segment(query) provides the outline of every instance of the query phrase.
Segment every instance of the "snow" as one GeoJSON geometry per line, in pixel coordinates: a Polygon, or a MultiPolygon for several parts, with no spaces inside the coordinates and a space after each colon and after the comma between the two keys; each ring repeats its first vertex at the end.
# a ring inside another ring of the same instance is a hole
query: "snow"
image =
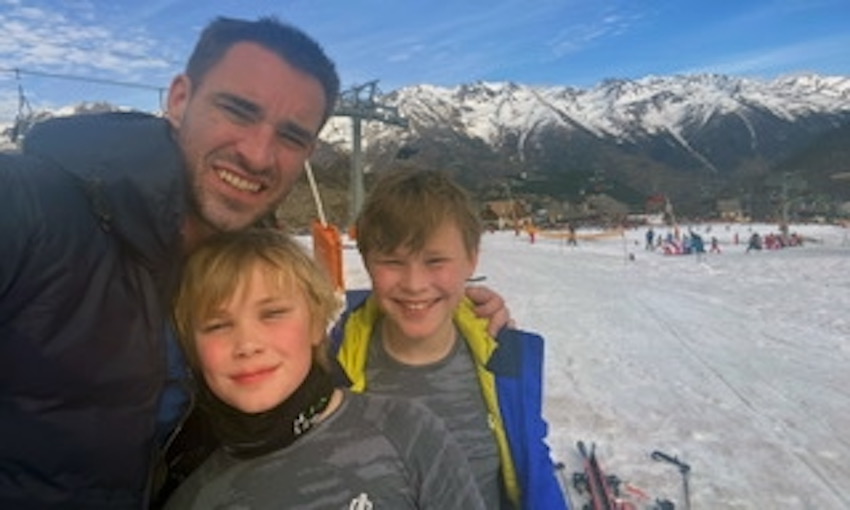
{"type": "MultiPolygon", "coordinates": [[[[802,247],[745,253],[745,241],[752,231],[776,232],[773,225],[701,225],[694,228],[708,241],[714,235],[721,241],[722,254],[670,256],[644,250],[643,228],[594,239],[580,239],[577,247],[566,246],[562,237],[541,235],[533,245],[527,236],[504,231],[484,235],[479,271],[487,285],[503,294],[519,327],[540,332],[546,339],[544,413],[550,425],[549,443],[555,459],[566,464],[567,479],[582,466],[574,442],[595,443],[602,467],[655,497],[669,499],[684,509],[681,477],[675,466],[649,458],[654,449],[676,456],[690,465],[690,498],[693,509],[850,509],[850,388],[850,319],[850,242],[847,229],[825,225],[796,225],[791,229],[811,239],[802,247]],[[737,232],[742,244],[733,244],[737,232]]],[[[344,252],[347,288],[370,286],[355,248],[344,252]]],[[[582,500],[572,491],[576,509],[582,500]]]]}

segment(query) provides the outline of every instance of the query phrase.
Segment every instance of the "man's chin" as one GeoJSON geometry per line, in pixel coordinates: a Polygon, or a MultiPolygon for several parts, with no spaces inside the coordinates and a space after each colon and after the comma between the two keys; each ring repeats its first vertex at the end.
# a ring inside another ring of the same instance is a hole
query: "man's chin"
{"type": "Polygon", "coordinates": [[[218,211],[214,213],[204,215],[204,222],[215,231],[222,232],[227,232],[243,230],[250,227],[257,226],[271,226],[273,218],[273,213],[262,213],[260,214],[242,211],[237,212],[231,211],[224,212],[218,211]]]}

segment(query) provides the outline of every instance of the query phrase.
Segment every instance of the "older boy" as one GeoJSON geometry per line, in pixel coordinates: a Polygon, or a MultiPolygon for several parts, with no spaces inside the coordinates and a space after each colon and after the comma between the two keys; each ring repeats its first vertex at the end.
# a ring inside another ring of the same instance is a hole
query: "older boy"
{"type": "Polygon", "coordinates": [[[351,381],[353,390],[407,397],[423,403],[443,419],[466,453],[488,508],[566,509],[544,438],[547,427],[541,416],[542,339],[538,335],[505,329],[494,339],[487,331],[486,324],[474,316],[470,302],[464,296],[465,283],[475,272],[479,251],[481,224],[466,192],[441,173],[421,170],[392,172],[380,180],[371,192],[357,221],[358,247],[372,282],[372,295],[346,318],[337,357],[351,381]]]}

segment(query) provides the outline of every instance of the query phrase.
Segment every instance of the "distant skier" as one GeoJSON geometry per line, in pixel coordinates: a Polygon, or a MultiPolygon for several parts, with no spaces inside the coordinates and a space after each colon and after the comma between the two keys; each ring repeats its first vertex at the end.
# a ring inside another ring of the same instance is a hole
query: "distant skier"
{"type": "Polygon", "coordinates": [[[655,232],[651,226],[646,232],[645,236],[646,240],[646,245],[645,249],[651,251],[655,250],[654,249],[654,244],[653,244],[655,232]]]}
{"type": "Polygon", "coordinates": [[[721,251],[717,237],[713,236],[711,237],[710,246],[710,253],[721,253],[721,251]]]}
{"type": "Polygon", "coordinates": [[[689,230],[690,243],[690,247],[692,252],[697,254],[701,254],[705,253],[704,244],[703,238],[695,232],[689,230]]]}
{"type": "Polygon", "coordinates": [[[755,231],[750,237],[746,251],[747,254],[752,250],[762,250],[762,243],[761,236],[755,231]]]}

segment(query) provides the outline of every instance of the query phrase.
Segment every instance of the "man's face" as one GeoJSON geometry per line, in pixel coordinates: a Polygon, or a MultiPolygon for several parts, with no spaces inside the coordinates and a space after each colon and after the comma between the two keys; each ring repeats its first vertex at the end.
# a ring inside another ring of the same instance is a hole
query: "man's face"
{"type": "Polygon", "coordinates": [[[177,134],[186,163],[191,190],[191,208],[189,221],[200,222],[202,230],[236,230],[245,228],[272,211],[291,190],[301,173],[305,161],[312,152],[323,118],[326,102],[323,87],[317,79],[291,66],[274,53],[257,44],[243,42],[235,45],[208,71],[199,84],[193,84],[186,74],[176,77],[169,92],[168,117],[177,134]]]}

